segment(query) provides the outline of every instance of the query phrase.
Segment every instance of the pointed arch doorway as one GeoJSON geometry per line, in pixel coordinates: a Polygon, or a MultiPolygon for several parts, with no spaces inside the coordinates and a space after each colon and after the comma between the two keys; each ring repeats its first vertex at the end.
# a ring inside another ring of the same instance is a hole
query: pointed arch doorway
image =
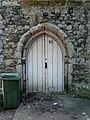
{"type": "Polygon", "coordinates": [[[44,92],[49,92],[54,91],[58,92],[60,91],[67,90],[68,89],[68,85],[72,82],[72,75],[71,77],[72,69],[72,64],[74,60],[72,61],[68,58],[72,58],[72,57],[75,53],[73,45],[68,37],[61,29],[54,25],[50,23],[42,23],[35,26],[33,27],[23,35],[22,36],[19,41],[17,45],[17,47],[15,51],[15,58],[17,59],[16,70],[22,74],[21,81],[21,85],[23,85],[23,80],[27,81],[26,82],[26,88],[27,92],[31,91],[44,92]],[[67,64],[67,57],[69,60],[70,64],[67,64]],[[58,47],[55,47],[56,46],[58,47]],[[58,61],[60,62],[57,62],[58,61]]]}
{"type": "Polygon", "coordinates": [[[52,92],[52,91],[56,92],[63,91],[64,89],[64,82],[63,75],[64,77],[63,68],[63,60],[62,53],[61,49],[56,40],[46,34],[42,34],[36,38],[35,39],[31,45],[28,51],[27,60],[27,78],[28,76],[27,83],[27,91],[30,92],[52,92]]]}

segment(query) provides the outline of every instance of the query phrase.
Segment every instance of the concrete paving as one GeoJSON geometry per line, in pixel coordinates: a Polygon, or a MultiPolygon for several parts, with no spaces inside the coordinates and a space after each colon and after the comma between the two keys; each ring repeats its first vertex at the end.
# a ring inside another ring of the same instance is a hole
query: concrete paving
{"type": "Polygon", "coordinates": [[[78,98],[68,97],[70,96],[64,96],[58,95],[58,97],[42,96],[36,97],[38,96],[34,96],[34,98],[30,98],[26,105],[20,104],[19,108],[17,109],[13,120],[90,120],[90,100],[78,98]]]}

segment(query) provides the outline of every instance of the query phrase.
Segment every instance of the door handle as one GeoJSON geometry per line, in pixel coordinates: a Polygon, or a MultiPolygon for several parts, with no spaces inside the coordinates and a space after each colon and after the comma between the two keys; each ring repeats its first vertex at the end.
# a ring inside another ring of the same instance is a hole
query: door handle
{"type": "Polygon", "coordinates": [[[47,63],[45,63],[45,69],[47,69],[47,63]]]}

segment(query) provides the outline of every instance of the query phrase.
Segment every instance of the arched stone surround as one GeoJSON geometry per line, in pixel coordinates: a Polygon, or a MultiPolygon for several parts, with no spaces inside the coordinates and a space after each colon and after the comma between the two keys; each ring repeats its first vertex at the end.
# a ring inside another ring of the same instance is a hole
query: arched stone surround
{"type": "Polygon", "coordinates": [[[72,65],[73,61],[70,59],[73,55],[75,51],[74,52],[74,48],[73,45],[68,37],[61,29],[54,25],[50,23],[41,23],[43,24],[38,24],[38,25],[33,27],[26,33],[22,36],[18,43],[17,48],[15,52],[15,58],[17,59],[17,63],[16,70],[17,71],[21,73],[22,73],[22,79],[26,79],[25,70],[26,72],[25,68],[26,66],[21,64],[22,62],[22,58],[26,58],[27,56],[28,50],[30,46],[34,40],[35,38],[44,33],[55,39],[56,41],[59,45],[62,51],[64,61],[63,65],[64,67],[63,71],[64,69],[63,73],[64,71],[64,76],[65,86],[67,86],[67,81],[69,82],[68,85],[72,80],[72,75],[71,77],[72,69],[72,65]],[[66,63],[66,59],[68,59],[69,63],[69,64],[66,63]]]}

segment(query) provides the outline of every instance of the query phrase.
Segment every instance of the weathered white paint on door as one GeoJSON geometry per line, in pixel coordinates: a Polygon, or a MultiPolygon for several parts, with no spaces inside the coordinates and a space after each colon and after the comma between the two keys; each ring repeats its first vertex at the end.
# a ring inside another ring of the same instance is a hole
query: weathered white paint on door
{"type": "Polygon", "coordinates": [[[27,60],[27,78],[28,76],[27,83],[27,91],[30,92],[34,91],[41,92],[49,92],[56,91],[54,92],[62,91],[63,89],[63,66],[62,53],[60,48],[56,41],[50,37],[45,34],[44,34],[40,36],[34,41],[29,50],[27,60]]]}

